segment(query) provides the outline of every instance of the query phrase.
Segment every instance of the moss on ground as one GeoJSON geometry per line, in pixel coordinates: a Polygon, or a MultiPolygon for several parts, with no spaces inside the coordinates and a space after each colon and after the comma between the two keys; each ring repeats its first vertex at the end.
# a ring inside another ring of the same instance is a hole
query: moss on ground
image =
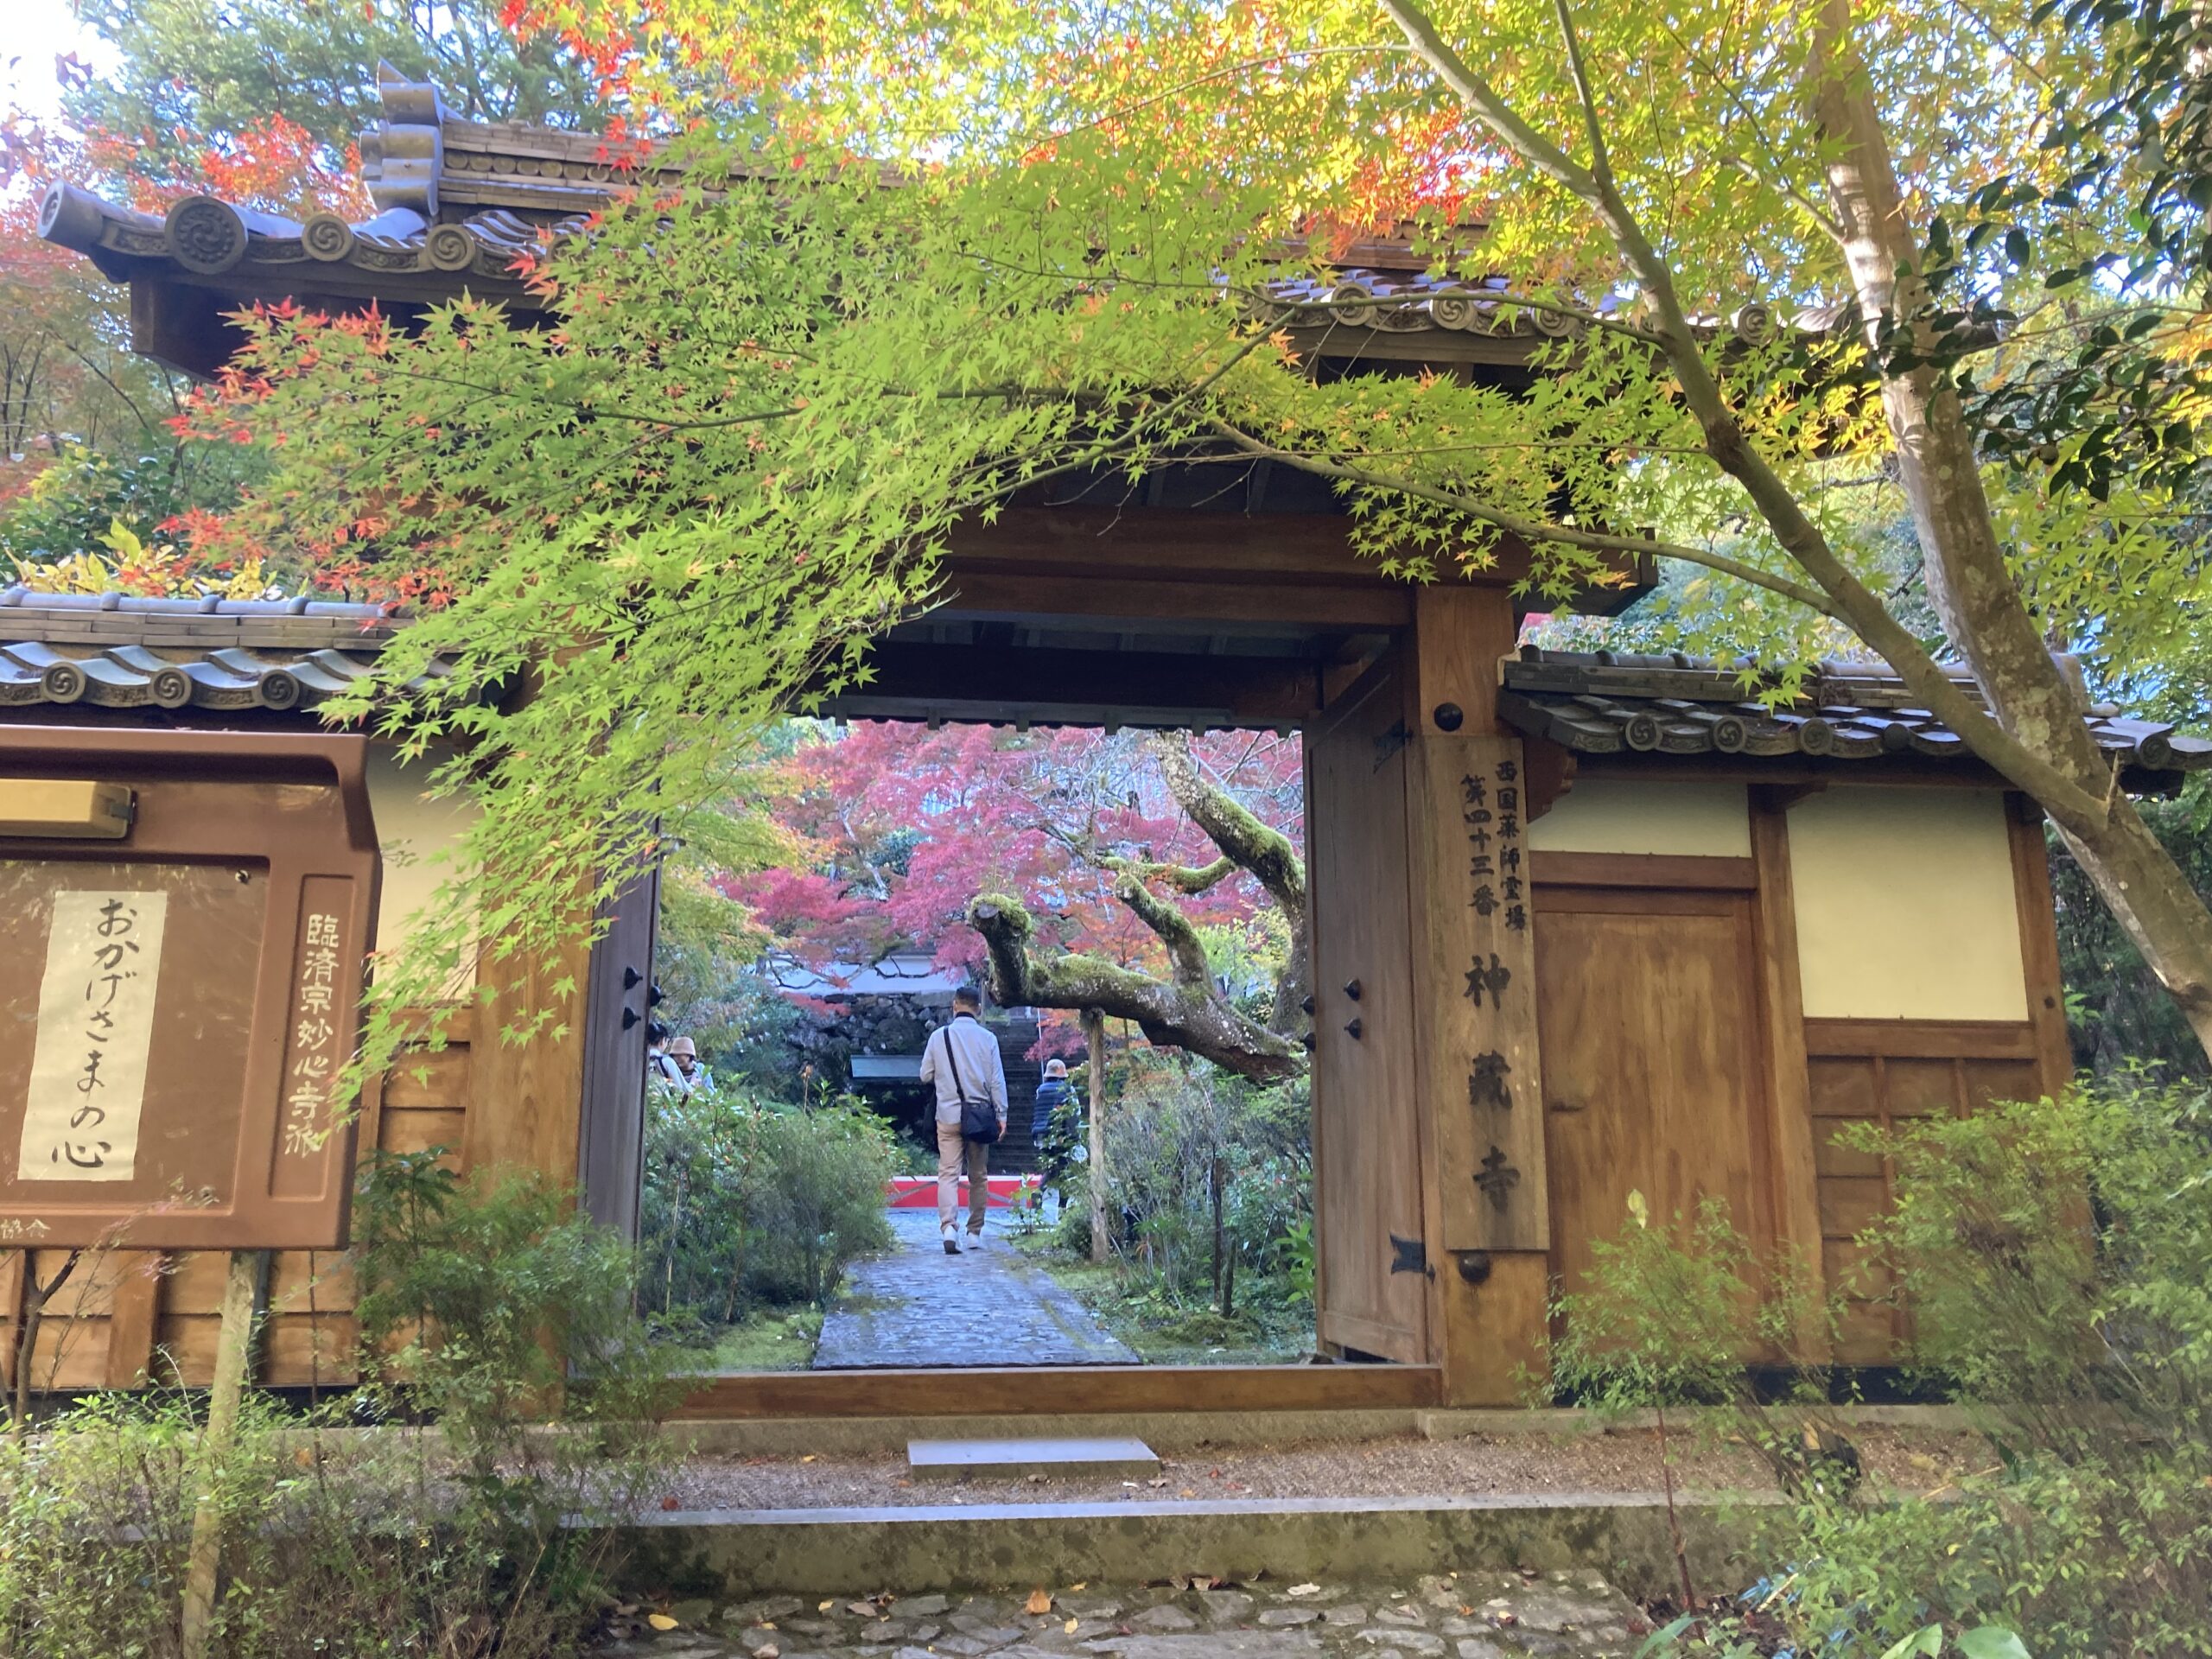
{"type": "Polygon", "coordinates": [[[1262,1306],[1226,1319],[1210,1307],[1173,1306],[1150,1288],[1147,1279],[1121,1263],[1095,1264],[1056,1249],[1048,1232],[1016,1239],[1016,1248],[1072,1294],[1110,1332],[1149,1363],[1187,1365],[1241,1365],[1294,1363],[1309,1353],[1314,1342],[1310,1311],[1302,1307],[1294,1313],[1262,1306]]]}

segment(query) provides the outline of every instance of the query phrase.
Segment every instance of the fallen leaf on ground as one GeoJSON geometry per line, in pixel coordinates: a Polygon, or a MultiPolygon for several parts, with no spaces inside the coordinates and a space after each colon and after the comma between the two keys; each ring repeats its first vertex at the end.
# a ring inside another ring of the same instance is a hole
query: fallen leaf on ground
{"type": "Polygon", "coordinates": [[[1053,1598],[1047,1590],[1039,1587],[1031,1593],[1025,1605],[1025,1611],[1032,1615],[1049,1614],[1052,1610],[1053,1598]]]}
{"type": "Polygon", "coordinates": [[[802,1464],[810,1464],[817,1459],[817,1454],[804,1454],[799,1460],[802,1464]]]}
{"type": "Polygon", "coordinates": [[[1179,1498],[1191,1499],[1196,1497],[1195,1490],[1191,1488],[1183,1488],[1179,1494],[1179,1498]]]}
{"type": "Polygon", "coordinates": [[[752,1650],[751,1659],[780,1659],[780,1649],[775,1643],[766,1643],[752,1650]]]}
{"type": "Polygon", "coordinates": [[[664,1511],[675,1511],[680,1508],[679,1499],[671,1494],[661,1498],[660,1506],[664,1511]]]}
{"type": "Polygon", "coordinates": [[[817,1604],[817,1611],[829,1611],[834,1605],[834,1599],[824,1599],[817,1604]]]}
{"type": "Polygon", "coordinates": [[[653,1612],[647,1615],[646,1623],[658,1631],[668,1631],[679,1628],[679,1621],[671,1616],[663,1612],[653,1612]]]}
{"type": "Polygon", "coordinates": [[[1065,1621],[1063,1627],[1064,1633],[1071,1635],[1076,1632],[1079,1626],[1080,1621],[1077,1618],[1071,1617],[1065,1621]]]}

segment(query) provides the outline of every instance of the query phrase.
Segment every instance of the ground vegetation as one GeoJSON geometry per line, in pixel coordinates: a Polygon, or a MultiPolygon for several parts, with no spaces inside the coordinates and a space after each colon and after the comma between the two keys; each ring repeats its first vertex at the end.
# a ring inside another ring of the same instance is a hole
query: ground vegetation
{"type": "Polygon", "coordinates": [[[1669,1640],[1701,1653],[1921,1651],[1985,1630],[2013,1632],[2037,1656],[2201,1654],[2209,1643],[2201,1613],[2212,1580],[2212,1482],[2202,1430],[2208,1353],[2207,1250],[2212,1248],[2212,1188],[2202,1174],[2212,1133],[2202,1090],[2136,1080],[2081,1087],[2059,1100],[1996,1107],[1974,1118],[1920,1120],[1890,1135],[1853,1130],[1861,1148],[1894,1161],[1897,1205],[1863,1239],[1868,1268],[1834,1294],[1910,1310],[1912,1338],[1904,1357],[1922,1387],[1965,1407],[1986,1453],[1939,1491],[1910,1497],[1869,1477],[1834,1405],[1841,1381],[1822,1363],[1821,1319],[1743,1321],[1769,1276],[1725,1215],[1632,1218],[1585,1284],[1563,1299],[1564,1334],[1553,1353],[1557,1382],[1599,1404],[1726,1406],[1719,1422],[1770,1461],[1794,1502],[1768,1538],[1770,1577],[1743,1599],[1687,1582],[1669,1640]],[[1751,1328],[1795,1359],[1798,1388],[1758,1391],[1745,1376],[1742,1334],[1751,1328]]]}
{"type": "Polygon", "coordinates": [[[1194,1060],[1138,1053],[1119,1067],[1103,1127],[1107,1260],[1093,1260],[1090,1196],[1096,1168],[1078,1161],[1063,1187],[1053,1224],[1037,1232],[1033,1247],[1050,1268],[1114,1333],[1148,1360],[1162,1363],[1274,1363],[1310,1354],[1313,1341],[1311,1108],[1304,1079],[1267,1085],[1194,1060]]]}
{"type": "Polygon", "coordinates": [[[628,1250],[578,1217],[570,1196],[519,1180],[462,1182],[432,1153],[373,1161],[355,1211],[361,1388],[300,1409],[251,1392],[236,1438],[219,1447],[203,1433],[203,1402],[182,1390],[113,1394],[78,1400],[0,1443],[0,1650],[28,1659],[175,1659],[181,1649],[180,1605],[194,1514],[204,1496],[224,1516],[224,1583],[211,1637],[229,1659],[379,1659],[398,1654],[467,1659],[562,1659],[611,1602],[617,1558],[614,1523],[651,1504],[666,1475],[654,1421],[672,1404],[671,1353],[629,1313],[635,1263],[628,1250]]]}

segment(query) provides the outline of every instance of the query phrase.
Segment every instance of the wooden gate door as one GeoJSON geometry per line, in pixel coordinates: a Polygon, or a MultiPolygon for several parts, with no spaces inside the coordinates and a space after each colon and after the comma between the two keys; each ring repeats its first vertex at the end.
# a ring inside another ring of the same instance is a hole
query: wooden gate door
{"type": "Polygon", "coordinates": [[[1630,1192],[1642,1192],[1656,1225],[1692,1214],[1707,1195],[1726,1200],[1732,1224],[1763,1256],[1775,1240],[1770,1132],[1751,896],[1745,892],[1538,887],[1535,936],[1554,1277],[1569,1292],[1585,1289],[1592,1238],[1613,1239],[1627,1222],[1630,1192]]]}
{"type": "Polygon", "coordinates": [[[1407,741],[1402,682],[1395,664],[1388,660],[1348,691],[1307,734],[1306,752],[1316,1042],[1312,1080],[1314,1132],[1318,1336],[1325,1345],[1386,1359],[1418,1363],[1427,1359],[1426,1280],[1418,1262],[1424,1236],[1414,1042],[1407,852],[1407,741]]]}

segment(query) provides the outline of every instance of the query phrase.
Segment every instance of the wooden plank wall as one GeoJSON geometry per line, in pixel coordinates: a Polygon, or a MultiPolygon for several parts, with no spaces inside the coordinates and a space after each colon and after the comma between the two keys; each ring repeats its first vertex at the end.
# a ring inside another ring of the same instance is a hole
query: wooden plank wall
{"type": "MultiPolygon", "coordinates": [[[[35,1389],[56,1391],[156,1385],[203,1386],[210,1378],[226,1268],[220,1254],[113,1252],[86,1256],[48,1306],[31,1365],[35,1389]]],[[[274,1256],[265,1299],[270,1316],[261,1339],[257,1376],[268,1386],[302,1388],[340,1385],[352,1382],[353,1292],[347,1258],[343,1252],[286,1251],[274,1256]]],[[[470,1103],[475,1027],[469,1010],[461,1009],[448,1023],[448,1047],[414,1056],[385,1077],[364,1131],[364,1142],[403,1154],[444,1145],[460,1156],[470,1103]]],[[[0,1256],[0,1356],[11,1352],[22,1305],[22,1252],[0,1256]]],[[[41,1281],[51,1281],[65,1253],[39,1251],[33,1266],[41,1281]]]]}
{"type": "Polygon", "coordinates": [[[1967,1116],[1993,1102],[2037,1097],[2045,1089],[2035,1027],[2026,1022],[1808,1020],[1805,1029],[1823,1267],[1828,1288],[1847,1299],[1835,1357],[1847,1365],[1890,1363],[1909,1335],[1907,1314],[1884,1300],[1891,1283],[1854,1241],[1893,1201],[1895,1172],[1888,1161],[1838,1143],[1839,1132],[1853,1124],[1872,1124],[1886,1130],[1901,1122],[1934,1116],[1967,1116]]]}

